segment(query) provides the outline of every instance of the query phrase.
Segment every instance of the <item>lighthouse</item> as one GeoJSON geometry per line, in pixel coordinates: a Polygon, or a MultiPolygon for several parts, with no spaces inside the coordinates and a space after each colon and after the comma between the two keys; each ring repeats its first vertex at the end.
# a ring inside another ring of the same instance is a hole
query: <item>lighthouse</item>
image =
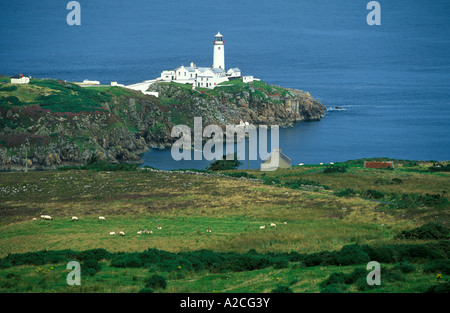
{"type": "Polygon", "coordinates": [[[219,31],[215,36],[215,40],[213,41],[214,45],[213,66],[213,68],[220,68],[224,70],[225,70],[225,66],[224,47],[224,43],[223,36],[222,36],[219,31]]]}

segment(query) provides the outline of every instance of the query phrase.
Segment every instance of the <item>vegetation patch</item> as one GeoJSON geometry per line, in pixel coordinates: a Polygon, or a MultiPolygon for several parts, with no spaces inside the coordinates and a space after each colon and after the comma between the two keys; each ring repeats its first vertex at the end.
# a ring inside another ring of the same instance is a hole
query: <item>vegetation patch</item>
{"type": "Polygon", "coordinates": [[[401,239],[410,239],[427,240],[431,239],[433,240],[446,239],[450,239],[450,229],[442,225],[432,222],[428,222],[430,223],[425,224],[420,227],[411,230],[403,231],[396,236],[396,238],[401,239]]]}

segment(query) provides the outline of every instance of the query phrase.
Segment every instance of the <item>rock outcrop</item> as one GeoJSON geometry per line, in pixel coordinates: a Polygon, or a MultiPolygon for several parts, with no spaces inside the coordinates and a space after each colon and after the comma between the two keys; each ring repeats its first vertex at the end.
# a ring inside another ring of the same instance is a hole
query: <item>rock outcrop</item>
{"type": "Polygon", "coordinates": [[[159,97],[148,96],[136,91],[115,87],[106,87],[102,90],[87,90],[76,85],[53,80],[41,82],[35,84],[31,83],[26,87],[13,88],[6,86],[0,87],[0,169],[41,169],[54,168],[65,165],[78,165],[83,164],[93,157],[110,162],[142,162],[140,156],[151,147],[170,147],[175,139],[170,136],[170,129],[179,123],[193,127],[194,117],[202,117],[204,125],[215,124],[223,126],[230,124],[239,124],[240,120],[257,125],[270,125],[291,126],[295,121],[310,120],[321,120],[326,108],[306,92],[267,85],[263,82],[217,87],[213,90],[193,90],[189,86],[170,83],[159,83],[151,86],[151,90],[159,92],[159,97]],[[79,98],[83,99],[78,107],[72,103],[79,98]],[[36,98],[29,101],[32,93],[36,93],[36,98]],[[25,98],[21,92],[28,93],[25,98]],[[55,101],[53,94],[58,96],[55,101]]]}

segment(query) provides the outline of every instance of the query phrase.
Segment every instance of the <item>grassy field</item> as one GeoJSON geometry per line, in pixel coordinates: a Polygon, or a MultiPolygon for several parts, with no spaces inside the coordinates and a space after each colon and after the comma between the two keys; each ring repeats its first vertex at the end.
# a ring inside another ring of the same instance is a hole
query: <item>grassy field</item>
{"type": "MultiPolygon", "coordinates": [[[[150,248],[176,253],[206,249],[218,252],[234,252],[244,254],[253,249],[259,254],[294,252],[308,254],[324,251],[337,251],[349,244],[369,245],[377,247],[398,244],[426,244],[434,240],[396,239],[396,235],[402,231],[419,227],[428,222],[435,222],[448,227],[449,172],[425,172],[430,163],[423,162],[412,166],[407,161],[396,164],[396,170],[363,169],[360,162],[349,162],[345,173],[323,173],[325,165],[310,165],[272,172],[244,171],[262,180],[257,181],[204,173],[159,172],[146,170],[130,171],[96,171],[78,170],[31,172],[0,172],[0,257],[4,258],[10,254],[68,249],[78,251],[93,249],[105,249],[112,253],[127,252],[141,252],[150,248]],[[355,194],[349,197],[337,195],[337,191],[347,188],[354,190],[355,194]],[[53,216],[51,221],[40,219],[41,213],[53,216]],[[377,190],[383,197],[375,197],[366,190],[377,190]],[[112,231],[125,232],[125,236],[109,236],[112,231]],[[138,230],[152,230],[152,234],[137,235],[138,230]],[[289,184],[298,180],[309,183],[301,186],[289,184]],[[98,216],[105,216],[107,221],[99,222],[98,216]],[[80,220],[72,223],[71,216],[77,216],[80,220]],[[312,183],[327,188],[312,188],[312,183]]],[[[155,271],[167,278],[167,288],[163,292],[269,292],[280,285],[287,286],[294,292],[320,292],[319,284],[333,273],[339,271],[346,273],[358,268],[365,268],[365,264],[341,266],[318,266],[306,267],[300,260],[282,268],[268,267],[250,271],[229,271],[214,273],[208,270],[155,271]]],[[[111,266],[110,260],[100,260],[102,269],[95,276],[83,278],[82,286],[67,286],[65,263],[53,263],[11,266],[0,269],[0,292],[138,292],[151,274],[148,268],[118,268],[111,266]],[[53,269],[44,274],[37,268],[53,269]]],[[[436,272],[422,272],[427,261],[414,259],[416,270],[373,290],[359,290],[355,284],[346,287],[346,292],[422,292],[436,283],[436,272]]]]}

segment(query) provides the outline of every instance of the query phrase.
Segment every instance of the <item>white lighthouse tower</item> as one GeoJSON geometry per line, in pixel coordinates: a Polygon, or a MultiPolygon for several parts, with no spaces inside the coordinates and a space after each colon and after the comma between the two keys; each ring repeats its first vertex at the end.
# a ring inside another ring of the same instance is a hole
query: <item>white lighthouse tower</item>
{"type": "Polygon", "coordinates": [[[224,47],[224,43],[223,36],[222,36],[219,31],[215,36],[214,45],[213,66],[215,68],[221,68],[221,69],[225,70],[225,66],[224,47]]]}

